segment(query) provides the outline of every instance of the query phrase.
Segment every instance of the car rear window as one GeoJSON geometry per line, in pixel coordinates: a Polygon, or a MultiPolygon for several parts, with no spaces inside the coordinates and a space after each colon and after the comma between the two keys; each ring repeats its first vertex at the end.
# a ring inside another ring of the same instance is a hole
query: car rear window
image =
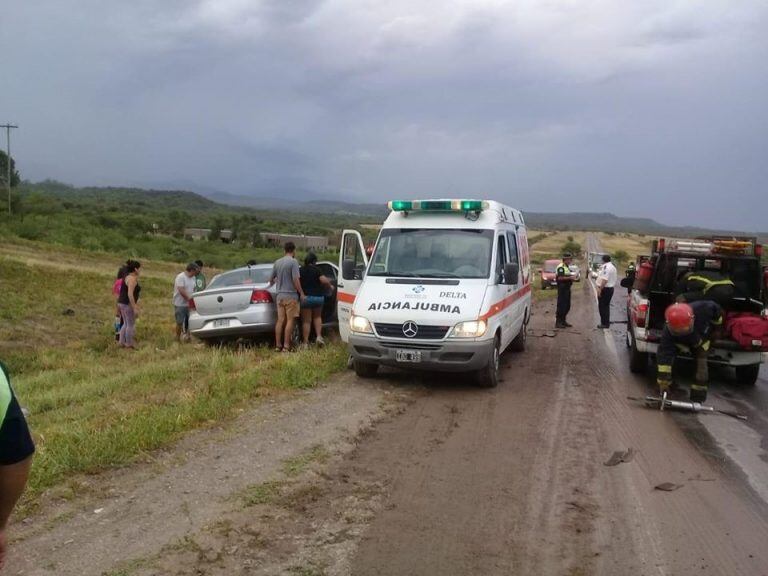
{"type": "Polygon", "coordinates": [[[208,286],[209,289],[214,288],[260,284],[265,284],[269,282],[272,270],[271,268],[263,268],[240,269],[223,273],[214,278],[208,286]]]}

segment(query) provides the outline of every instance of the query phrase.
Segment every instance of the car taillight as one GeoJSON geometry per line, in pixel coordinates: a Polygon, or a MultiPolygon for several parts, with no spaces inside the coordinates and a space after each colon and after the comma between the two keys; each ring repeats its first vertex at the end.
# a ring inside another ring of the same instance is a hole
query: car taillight
{"type": "Polygon", "coordinates": [[[190,311],[196,311],[196,305],[193,297],[188,300],[188,307],[190,311]]]}
{"type": "Polygon", "coordinates": [[[253,290],[251,297],[251,304],[258,303],[272,303],[273,301],[271,294],[266,290],[260,290],[256,289],[258,290],[253,290]]]}
{"type": "Polygon", "coordinates": [[[665,238],[660,238],[658,242],[658,251],[660,252],[664,252],[665,248],[665,238]]]}
{"type": "Polygon", "coordinates": [[[761,258],[762,256],[763,250],[763,246],[760,244],[756,244],[754,249],[754,253],[756,257],[761,258]]]}
{"type": "Polygon", "coordinates": [[[634,322],[637,327],[644,328],[646,324],[647,315],[649,307],[647,303],[642,303],[635,307],[633,312],[634,316],[634,322]]]}

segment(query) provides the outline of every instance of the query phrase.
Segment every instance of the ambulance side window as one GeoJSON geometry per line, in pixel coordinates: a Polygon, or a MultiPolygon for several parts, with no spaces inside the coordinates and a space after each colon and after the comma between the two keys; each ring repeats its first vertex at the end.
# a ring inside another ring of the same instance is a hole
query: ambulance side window
{"type": "Polygon", "coordinates": [[[370,269],[370,273],[379,274],[385,272],[388,268],[388,259],[391,240],[391,237],[387,236],[386,237],[382,237],[376,249],[373,261],[371,262],[370,269]]]}
{"type": "Polygon", "coordinates": [[[516,236],[514,232],[507,232],[507,238],[509,250],[509,256],[508,263],[514,263],[519,264],[518,252],[517,247],[516,236]]]}
{"type": "Polygon", "coordinates": [[[504,265],[507,261],[507,257],[506,244],[504,235],[499,235],[497,240],[498,248],[497,246],[496,267],[496,283],[499,284],[504,282],[503,275],[504,265]]]}

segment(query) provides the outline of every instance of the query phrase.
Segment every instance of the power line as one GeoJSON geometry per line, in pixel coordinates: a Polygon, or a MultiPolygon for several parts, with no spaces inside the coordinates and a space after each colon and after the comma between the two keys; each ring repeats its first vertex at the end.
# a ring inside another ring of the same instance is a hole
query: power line
{"type": "Polygon", "coordinates": [[[3,125],[0,125],[0,128],[6,128],[7,154],[7,177],[6,184],[7,188],[8,206],[8,213],[10,218],[11,212],[11,159],[10,136],[10,130],[18,128],[18,126],[16,125],[7,124],[3,125]]]}

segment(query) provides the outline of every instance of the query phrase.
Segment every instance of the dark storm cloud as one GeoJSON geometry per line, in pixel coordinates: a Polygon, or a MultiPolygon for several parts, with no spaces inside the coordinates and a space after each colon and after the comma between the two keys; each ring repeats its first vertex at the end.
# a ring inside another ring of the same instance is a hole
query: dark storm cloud
{"type": "Polygon", "coordinates": [[[612,211],[626,215],[651,216],[668,223],[694,223],[751,229],[768,228],[756,207],[764,205],[768,168],[762,157],[768,138],[768,110],[761,100],[768,90],[766,6],[763,2],[689,1],[609,2],[462,0],[452,2],[348,0],[150,2],[56,1],[12,4],[0,25],[0,54],[11,54],[0,96],[0,114],[23,125],[15,136],[20,169],[29,178],[53,177],[80,184],[188,182],[232,192],[270,195],[291,190],[370,201],[392,196],[474,195],[494,197],[528,210],[612,211]]]}

